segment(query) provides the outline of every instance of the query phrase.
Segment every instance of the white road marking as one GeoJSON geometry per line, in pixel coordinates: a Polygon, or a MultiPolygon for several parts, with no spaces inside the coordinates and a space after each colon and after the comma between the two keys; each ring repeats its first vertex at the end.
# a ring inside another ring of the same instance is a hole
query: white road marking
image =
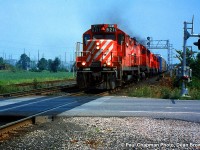
{"type": "Polygon", "coordinates": [[[175,108],[173,109],[182,108],[187,109],[189,107],[164,107],[168,109],[175,108]]]}

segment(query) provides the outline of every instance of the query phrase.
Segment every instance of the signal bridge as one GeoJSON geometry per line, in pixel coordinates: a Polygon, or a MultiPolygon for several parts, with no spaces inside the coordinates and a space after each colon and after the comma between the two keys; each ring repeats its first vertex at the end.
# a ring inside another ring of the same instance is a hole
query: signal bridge
{"type": "Polygon", "coordinates": [[[168,69],[169,71],[172,70],[172,50],[174,49],[172,44],[170,44],[169,40],[153,40],[152,37],[147,37],[147,39],[144,44],[148,49],[167,49],[168,51],[168,55],[167,53],[168,59],[168,65],[169,65],[168,69]]]}

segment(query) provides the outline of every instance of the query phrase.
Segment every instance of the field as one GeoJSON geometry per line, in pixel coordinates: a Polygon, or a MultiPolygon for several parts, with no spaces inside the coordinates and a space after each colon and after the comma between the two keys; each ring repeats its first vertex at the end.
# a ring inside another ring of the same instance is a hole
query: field
{"type": "Polygon", "coordinates": [[[38,82],[45,81],[55,80],[72,79],[73,77],[73,73],[69,72],[62,72],[52,73],[48,71],[39,72],[21,71],[16,72],[8,71],[1,71],[0,74],[0,85],[2,86],[14,84],[23,83],[30,83],[37,79],[38,82]]]}
{"type": "MultiPolygon", "coordinates": [[[[189,93],[190,97],[186,98],[182,98],[180,95],[180,88],[181,90],[180,84],[178,87],[173,85],[171,85],[175,83],[173,81],[169,82],[165,81],[165,80],[157,85],[146,85],[139,87],[135,87],[124,90],[123,90],[116,95],[123,95],[137,97],[149,97],[153,98],[180,99],[200,99],[200,80],[194,77],[192,79],[193,81],[188,84],[189,93]]],[[[60,72],[54,73],[47,71],[40,72],[20,71],[15,72],[9,71],[0,71],[0,93],[5,93],[20,90],[11,86],[7,86],[9,85],[23,83],[29,83],[47,81],[56,80],[71,79],[75,78],[71,72],[60,72]]]]}

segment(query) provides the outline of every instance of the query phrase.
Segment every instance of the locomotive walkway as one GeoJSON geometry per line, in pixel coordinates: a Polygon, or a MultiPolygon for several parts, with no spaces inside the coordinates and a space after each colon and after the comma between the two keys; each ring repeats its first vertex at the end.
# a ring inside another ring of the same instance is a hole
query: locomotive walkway
{"type": "Polygon", "coordinates": [[[94,97],[74,96],[66,96],[48,97],[44,97],[31,97],[11,99],[7,100],[8,99],[0,99],[0,116],[17,116],[15,115],[22,116],[28,116],[42,111],[47,110],[58,105],[65,105],[65,107],[62,107],[46,115],[71,116],[103,116],[107,117],[114,116],[119,116],[123,117],[128,116],[134,116],[149,117],[161,119],[177,119],[195,122],[200,122],[200,100],[175,100],[161,99],[141,98],[137,98],[117,96],[98,96],[94,97]]]}

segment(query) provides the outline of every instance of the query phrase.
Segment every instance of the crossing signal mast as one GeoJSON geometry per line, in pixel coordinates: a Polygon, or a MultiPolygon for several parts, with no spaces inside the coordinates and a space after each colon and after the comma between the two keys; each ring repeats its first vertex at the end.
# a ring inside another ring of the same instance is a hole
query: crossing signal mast
{"type": "MultiPolygon", "coordinates": [[[[183,57],[181,71],[182,81],[182,85],[181,96],[185,96],[188,95],[188,89],[186,87],[186,83],[190,81],[189,79],[191,78],[191,72],[192,72],[190,68],[186,65],[186,49],[187,39],[190,37],[199,37],[200,39],[200,34],[194,34],[193,30],[194,28],[194,23],[193,25],[194,20],[194,16],[193,15],[192,22],[186,22],[185,20],[184,25],[184,29],[183,46],[183,57]],[[191,30],[191,33],[188,32],[188,30],[191,30]],[[187,26],[191,25],[190,26],[190,27],[187,26]]],[[[199,51],[200,49],[200,40],[199,38],[198,42],[194,42],[194,45],[198,46],[199,51]]]]}

